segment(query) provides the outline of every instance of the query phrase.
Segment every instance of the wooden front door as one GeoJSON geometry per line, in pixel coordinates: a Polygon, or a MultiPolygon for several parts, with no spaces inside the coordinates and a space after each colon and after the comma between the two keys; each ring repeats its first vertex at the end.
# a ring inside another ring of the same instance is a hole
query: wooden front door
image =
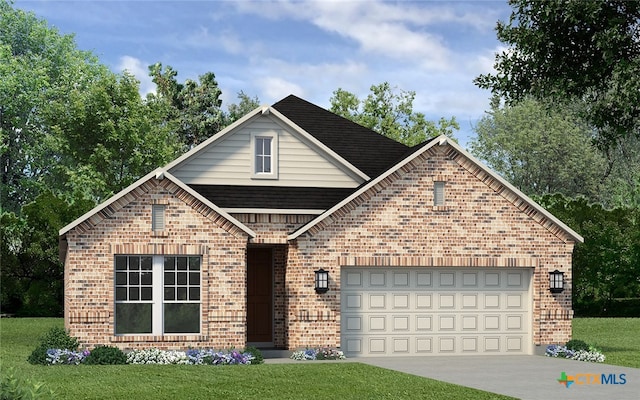
{"type": "Polygon", "coordinates": [[[247,256],[247,342],[258,343],[268,343],[273,341],[272,333],[273,329],[273,301],[272,297],[273,289],[273,275],[272,248],[249,248],[247,256]]]}

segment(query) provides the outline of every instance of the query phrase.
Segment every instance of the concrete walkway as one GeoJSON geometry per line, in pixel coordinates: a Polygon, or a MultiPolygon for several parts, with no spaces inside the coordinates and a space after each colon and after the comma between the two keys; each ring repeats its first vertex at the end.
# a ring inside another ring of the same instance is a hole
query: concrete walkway
{"type": "Polygon", "coordinates": [[[523,399],[540,400],[570,399],[583,400],[619,399],[624,400],[640,400],[640,369],[538,356],[433,356],[435,357],[377,358],[359,358],[355,361],[380,367],[487,391],[523,399]],[[577,381],[568,388],[558,382],[563,372],[577,381]],[[608,379],[611,384],[602,384],[602,373],[608,379]],[[609,374],[615,375],[615,385],[609,374]]]}

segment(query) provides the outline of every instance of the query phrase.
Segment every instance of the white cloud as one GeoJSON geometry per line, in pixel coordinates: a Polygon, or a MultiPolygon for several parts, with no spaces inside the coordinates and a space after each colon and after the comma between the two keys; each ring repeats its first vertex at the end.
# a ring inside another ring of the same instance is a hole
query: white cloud
{"type": "Polygon", "coordinates": [[[127,56],[126,55],[121,57],[117,66],[117,71],[123,71],[125,70],[134,75],[140,82],[140,93],[143,97],[150,93],[154,93],[156,91],[156,87],[148,73],[148,67],[149,63],[145,63],[135,57],[127,56]]]}
{"type": "Polygon", "coordinates": [[[280,99],[285,97],[290,94],[292,94],[305,99],[305,92],[302,87],[290,81],[276,77],[268,77],[256,83],[261,87],[262,92],[266,94],[269,98],[280,99]]]}

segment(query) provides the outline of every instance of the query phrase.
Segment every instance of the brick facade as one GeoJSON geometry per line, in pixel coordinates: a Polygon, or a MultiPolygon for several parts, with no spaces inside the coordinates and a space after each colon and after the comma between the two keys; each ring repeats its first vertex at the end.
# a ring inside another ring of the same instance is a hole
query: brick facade
{"type": "Polygon", "coordinates": [[[532,269],[532,329],[534,344],[563,342],[571,338],[571,259],[574,241],[567,233],[450,146],[434,146],[292,241],[287,241],[287,235],[309,222],[315,216],[238,214],[233,217],[258,234],[253,238],[168,180],[150,179],[96,215],[89,218],[66,233],[67,248],[65,264],[65,321],[70,333],[86,345],[107,344],[127,348],[243,347],[246,339],[246,246],[260,245],[273,247],[274,283],[274,347],[294,349],[309,346],[340,346],[340,270],[343,266],[436,268],[441,267],[519,267],[532,269]],[[202,333],[196,336],[169,335],[161,336],[114,336],[114,258],[115,254],[169,254],[202,255],[202,333]],[[151,230],[151,207],[153,203],[166,205],[166,231],[154,234],[151,230]],[[313,271],[321,267],[330,272],[330,290],[326,294],[316,295],[313,286],[313,271]],[[567,287],[562,294],[550,294],[548,287],[548,273],[556,269],[564,271],[567,287]],[[445,181],[445,206],[433,206],[433,181],[445,181]]]}

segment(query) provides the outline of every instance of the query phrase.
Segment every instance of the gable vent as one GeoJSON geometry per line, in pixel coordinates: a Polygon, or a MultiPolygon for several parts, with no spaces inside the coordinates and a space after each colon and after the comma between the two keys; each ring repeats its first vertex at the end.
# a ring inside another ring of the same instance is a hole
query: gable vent
{"type": "Polygon", "coordinates": [[[157,232],[165,230],[165,205],[158,204],[154,204],[152,207],[152,231],[157,232]]]}
{"type": "Polygon", "coordinates": [[[435,182],[434,183],[434,206],[443,206],[445,203],[445,182],[443,181],[437,181],[435,182]]]}

